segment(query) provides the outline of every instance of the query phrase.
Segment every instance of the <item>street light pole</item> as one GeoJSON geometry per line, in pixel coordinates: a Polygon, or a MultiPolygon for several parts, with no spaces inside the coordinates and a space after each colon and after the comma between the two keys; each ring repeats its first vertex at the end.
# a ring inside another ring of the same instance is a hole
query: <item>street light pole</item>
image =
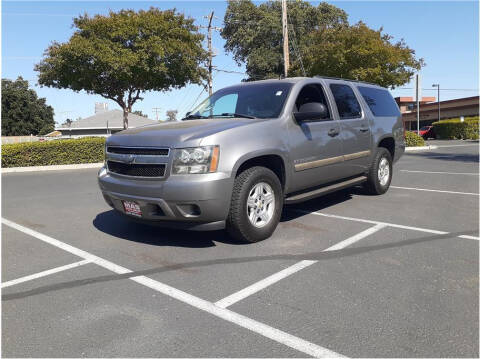
{"type": "Polygon", "coordinates": [[[437,95],[438,111],[438,121],[440,121],[441,112],[440,97],[440,84],[433,84],[432,87],[437,87],[437,95]]]}

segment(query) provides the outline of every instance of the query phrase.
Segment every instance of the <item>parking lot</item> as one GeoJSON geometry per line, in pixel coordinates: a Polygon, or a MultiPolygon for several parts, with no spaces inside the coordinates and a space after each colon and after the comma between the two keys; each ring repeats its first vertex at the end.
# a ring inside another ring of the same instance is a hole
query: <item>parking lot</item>
{"type": "Polygon", "coordinates": [[[256,244],[239,244],[228,239],[224,232],[191,232],[167,230],[127,221],[104,203],[97,186],[95,169],[2,174],[2,356],[7,357],[298,357],[319,356],[378,357],[479,357],[479,315],[479,210],[478,142],[460,141],[434,141],[440,148],[422,152],[409,152],[396,164],[391,188],[384,196],[368,196],[358,187],[285,208],[281,223],[271,238],[256,244]]]}

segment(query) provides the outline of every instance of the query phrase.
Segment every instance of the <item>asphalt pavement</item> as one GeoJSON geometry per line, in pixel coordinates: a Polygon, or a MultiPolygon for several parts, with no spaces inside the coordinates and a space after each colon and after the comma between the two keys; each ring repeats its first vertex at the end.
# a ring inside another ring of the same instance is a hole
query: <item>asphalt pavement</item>
{"type": "Polygon", "coordinates": [[[229,239],[224,232],[192,232],[168,230],[128,221],[105,204],[96,184],[96,169],[2,174],[2,357],[297,357],[342,355],[352,357],[479,357],[479,184],[478,141],[434,141],[438,149],[407,154],[395,165],[392,186],[384,196],[369,196],[360,188],[353,188],[286,208],[281,223],[271,238],[257,244],[239,244],[229,239]]]}

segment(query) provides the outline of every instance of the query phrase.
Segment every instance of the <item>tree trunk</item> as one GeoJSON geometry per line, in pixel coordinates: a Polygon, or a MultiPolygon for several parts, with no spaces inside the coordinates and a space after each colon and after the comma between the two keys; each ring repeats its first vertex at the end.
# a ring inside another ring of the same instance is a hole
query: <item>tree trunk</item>
{"type": "Polygon", "coordinates": [[[124,129],[128,129],[128,110],[127,108],[123,108],[123,127],[124,129]]]}

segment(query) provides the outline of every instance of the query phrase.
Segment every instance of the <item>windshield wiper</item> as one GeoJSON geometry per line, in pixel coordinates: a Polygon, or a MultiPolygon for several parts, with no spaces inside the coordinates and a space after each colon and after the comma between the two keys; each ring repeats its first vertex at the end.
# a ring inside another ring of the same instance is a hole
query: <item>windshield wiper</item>
{"type": "Polygon", "coordinates": [[[186,120],[201,119],[208,119],[209,117],[198,115],[189,115],[181,119],[182,121],[186,120]]]}
{"type": "Polygon", "coordinates": [[[229,116],[241,118],[256,119],[256,118],[257,117],[248,115],[237,113],[223,113],[219,115],[214,115],[211,117],[224,116],[229,116]]]}

